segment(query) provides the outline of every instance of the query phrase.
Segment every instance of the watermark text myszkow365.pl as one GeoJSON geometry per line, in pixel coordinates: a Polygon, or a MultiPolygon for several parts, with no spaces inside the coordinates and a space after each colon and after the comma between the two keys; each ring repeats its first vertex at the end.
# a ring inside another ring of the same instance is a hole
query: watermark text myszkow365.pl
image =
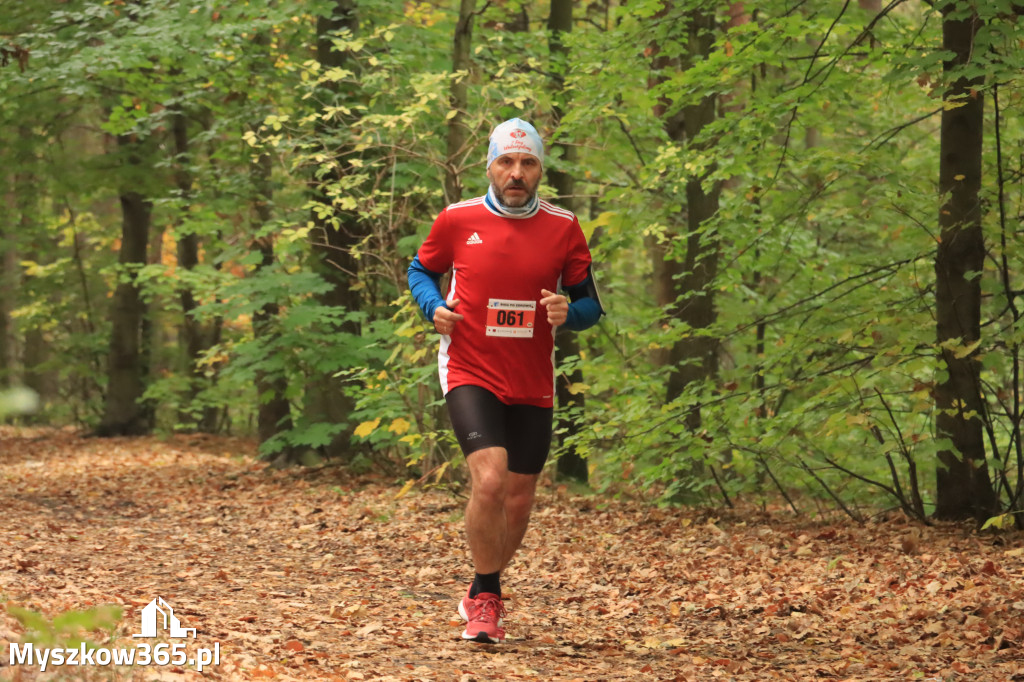
{"type": "MultiPolygon", "coordinates": [[[[112,664],[116,666],[191,666],[201,673],[205,666],[220,664],[220,643],[216,642],[213,648],[198,648],[190,653],[185,642],[163,642],[153,645],[147,642],[133,647],[106,648],[87,646],[84,642],[75,647],[38,647],[32,642],[22,644],[14,643],[9,644],[9,665],[38,666],[40,672],[45,672],[48,666],[107,666],[112,664]]],[[[169,638],[196,638],[195,628],[184,628],[168,603],[158,596],[144,608],[142,614],[142,633],[133,635],[134,639],[157,637],[161,626],[169,638]]]]}

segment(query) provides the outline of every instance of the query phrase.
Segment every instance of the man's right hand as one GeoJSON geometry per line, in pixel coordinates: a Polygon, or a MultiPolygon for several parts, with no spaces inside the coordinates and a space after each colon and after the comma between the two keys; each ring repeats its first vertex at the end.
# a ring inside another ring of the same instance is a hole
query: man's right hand
{"type": "Polygon", "coordinates": [[[443,335],[450,335],[454,329],[456,323],[464,319],[464,316],[453,311],[459,303],[459,299],[454,299],[443,306],[438,306],[435,310],[433,318],[434,327],[437,332],[443,335]]]}

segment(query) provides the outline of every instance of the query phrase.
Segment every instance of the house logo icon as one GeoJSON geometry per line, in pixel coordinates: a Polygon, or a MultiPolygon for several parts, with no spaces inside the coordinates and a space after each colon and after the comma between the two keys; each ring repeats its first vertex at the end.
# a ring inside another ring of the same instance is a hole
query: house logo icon
{"type": "Polygon", "coordinates": [[[134,638],[145,638],[156,637],[161,622],[163,629],[167,631],[169,637],[176,638],[187,638],[191,632],[191,638],[196,638],[196,628],[183,628],[178,618],[174,616],[172,607],[161,597],[156,597],[142,611],[142,633],[133,635],[134,638]]]}

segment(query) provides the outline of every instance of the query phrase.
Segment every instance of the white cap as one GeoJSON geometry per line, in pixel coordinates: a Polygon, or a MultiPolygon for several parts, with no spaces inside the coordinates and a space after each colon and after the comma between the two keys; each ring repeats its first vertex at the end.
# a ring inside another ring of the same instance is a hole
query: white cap
{"type": "Polygon", "coordinates": [[[497,158],[505,154],[514,153],[523,153],[533,155],[543,164],[544,158],[544,150],[543,143],[537,130],[529,123],[518,118],[513,118],[498,125],[491,134],[487,160],[487,168],[497,158]]]}

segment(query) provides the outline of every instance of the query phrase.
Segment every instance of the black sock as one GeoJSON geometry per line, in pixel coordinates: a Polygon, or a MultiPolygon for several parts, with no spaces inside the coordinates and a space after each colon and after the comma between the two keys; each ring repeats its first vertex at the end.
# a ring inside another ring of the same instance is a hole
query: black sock
{"type": "Polygon", "coordinates": [[[489,574],[484,574],[476,573],[469,592],[469,597],[474,598],[480,593],[488,593],[495,594],[500,597],[501,596],[500,579],[500,572],[496,572],[489,574]]]}

